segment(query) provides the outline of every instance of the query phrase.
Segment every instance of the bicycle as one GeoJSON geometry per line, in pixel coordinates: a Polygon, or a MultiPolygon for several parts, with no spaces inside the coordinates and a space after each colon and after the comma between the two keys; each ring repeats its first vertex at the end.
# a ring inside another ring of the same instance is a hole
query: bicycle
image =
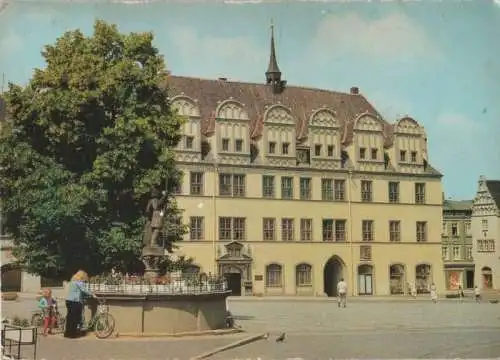
{"type": "Polygon", "coordinates": [[[105,304],[105,299],[100,298],[96,298],[98,303],[97,310],[93,316],[87,324],[87,329],[92,329],[96,337],[100,339],[104,339],[109,337],[115,329],[115,320],[113,316],[109,312],[109,308],[105,304]]]}
{"type": "MultiPolygon", "coordinates": [[[[31,325],[39,329],[43,328],[44,319],[44,315],[43,310],[39,309],[32,311],[31,321],[31,325]]],[[[51,330],[55,331],[57,333],[64,333],[66,320],[64,316],[55,308],[54,311],[55,311],[56,321],[56,327],[51,330]]]]}

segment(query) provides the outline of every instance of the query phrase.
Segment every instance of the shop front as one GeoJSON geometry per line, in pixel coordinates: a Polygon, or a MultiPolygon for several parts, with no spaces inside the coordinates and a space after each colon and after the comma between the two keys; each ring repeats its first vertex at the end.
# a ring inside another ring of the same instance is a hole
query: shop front
{"type": "Polygon", "coordinates": [[[446,290],[451,291],[458,291],[459,288],[466,289],[474,289],[474,265],[450,264],[445,266],[446,286],[446,290]]]}

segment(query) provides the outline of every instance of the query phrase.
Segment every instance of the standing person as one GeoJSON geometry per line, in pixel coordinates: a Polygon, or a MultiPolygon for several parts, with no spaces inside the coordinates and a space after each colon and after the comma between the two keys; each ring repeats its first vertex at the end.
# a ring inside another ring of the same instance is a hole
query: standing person
{"type": "Polygon", "coordinates": [[[435,304],[437,301],[437,297],[438,299],[437,293],[437,289],[434,283],[432,283],[430,287],[430,293],[431,299],[435,304]]]}
{"type": "Polygon", "coordinates": [[[82,315],[84,307],[84,302],[86,297],[95,297],[85,286],[85,282],[89,280],[86,271],[80,270],[74,274],[69,284],[66,300],[67,313],[66,318],[66,323],[64,337],[71,338],[76,338],[80,336],[80,331],[78,328],[82,320],[82,315]]]}
{"type": "Polygon", "coordinates": [[[52,297],[52,293],[50,289],[43,289],[43,295],[39,301],[38,306],[42,311],[43,317],[43,336],[47,336],[47,333],[52,335],[52,329],[56,326],[57,302],[52,297]]]}
{"type": "Polygon", "coordinates": [[[474,290],[474,297],[476,301],[476,302],[480,302],[481,301],[480,292],[480,291],[477,285],[476,287],[475,285],[474,290]]]}
{"type": "Polygon", "coordinates": [[[338,307],[342,307],[345,308],[346,306],[347,289],[347,285],[343,278],[341,278],[337,285],[338,301],[338,307]]]}
{"type": "Polygon", "coordinates": [[[463,289],[461,285],[459,285],[458,292],[459,301],[461,302],[463,301],[465,296],[464,293],[463,289]]]}
{"type": "Polygon", "coordinates": [[[414,298],[418,297],[417,296],[417,292],[416,285],[412,283],[411,286],[411,296],[414,298]]]}

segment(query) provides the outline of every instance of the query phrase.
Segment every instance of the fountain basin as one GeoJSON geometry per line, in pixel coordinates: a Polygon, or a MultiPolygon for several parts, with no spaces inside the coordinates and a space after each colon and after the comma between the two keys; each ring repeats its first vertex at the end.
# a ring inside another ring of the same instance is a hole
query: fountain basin
{"type": "MultiPolygon", "coordinates": [[[[141,335],[158,334],[173,335],[183,333],[189,333],[204,332],[226,328],[226,318],[227,314],[226,299],[231,291],[222,291],[210,293],[186,293],[182,294],[162,293],[114,293],[95,291],[96,296],[105,299],[110,313],[115,319],[115,331],[119,334],[137,334],[141,335]]],[[[97,308],[97,302],[90,299],[85,311],[85,318],[89,319],[97,308]]]]}

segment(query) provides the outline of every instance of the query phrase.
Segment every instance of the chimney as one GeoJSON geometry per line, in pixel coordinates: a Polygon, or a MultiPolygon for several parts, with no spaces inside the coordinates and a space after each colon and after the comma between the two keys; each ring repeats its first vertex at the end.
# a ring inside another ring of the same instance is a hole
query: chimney
{"type": "Polygon", "coordinates": [[[359,93],[359,88],[357,87],[351,87],[350,92],[350,94],[354,95],[358,95],[359,93]]]}
{"type": "Polygon", "coordinates": [[[219,77],[218,80],[221,81],[226,81],[229,80],[225,77],[219,77]]]}

